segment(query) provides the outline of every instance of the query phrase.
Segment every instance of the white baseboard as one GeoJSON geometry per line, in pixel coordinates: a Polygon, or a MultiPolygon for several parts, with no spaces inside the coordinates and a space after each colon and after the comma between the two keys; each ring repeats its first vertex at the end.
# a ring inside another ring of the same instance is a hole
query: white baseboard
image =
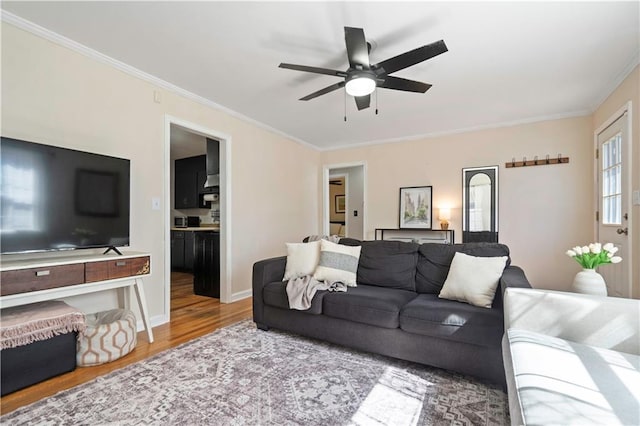
{"type": "MultiPolygon", "coordinates": [[[[169,319],[167,315],[162,314],[150,318],[151,328],[155,327],[169,322],[169,319]]],[[[144,324],[142,320],[141,319],[137,321],[137,323],[136,327],[138,332],[145,330],[144,324]]]]}
{"type": "Polygon", "coordinates": [[[242,291],[237,293],[233,293],[231,297],[231,302],[235,302],[244,299],[251,297],[252,297],[252,288],[248,290],[242,291]]]}

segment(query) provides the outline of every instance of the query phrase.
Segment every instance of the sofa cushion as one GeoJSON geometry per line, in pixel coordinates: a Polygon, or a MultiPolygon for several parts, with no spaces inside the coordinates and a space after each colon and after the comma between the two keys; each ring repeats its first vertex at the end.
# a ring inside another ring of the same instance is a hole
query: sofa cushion
{"type": "Polygon", "coordinates": [[[322,314],[332,317],[388,328],[397,328],[399,324],[398,316],[402,307],[416,296],[416,293],[410,291],[363,285],[356,287],[350,288],[345,292],[339,292],[326,294],[323,300],[322,314]]]}
{"type": "Polygon", "coordinates": [[[357,273],[357,284],[362,284],[415,291],[415,277],[417,260],[418,244],[398,241],[364,241],[360,244],[362,248],[357,273]]]}
{"type": "Polygon", "coordinates": [[[455,300],[468,303],[478,307],[491,308],[496,290],[503,272],[507,258],[506,256],[496,257],[482,257],[470,256],[458,251],[454,256],[447,278],[439,295],[440,298],[455,300]]]}
{"type": "Polygon", "coordinates": [[[287,281],[291,279],[313,274],[319,262],[320,252],[320,241],[312,241],[314,242],[302,243],[286,243],[287,251],[287,257],[283,281],[287,281]]]}
{"type": "MultiPolygon", "coordinates": [[[[263,288],[263,300],[265,305],[283,309],[290,309],[289,303],[286,291],[287,282],[273,282],[266,284],[263,288]]],[[[328,291],[318,291],[314,296],[311,303],[311,307],[307,310],[302,310],[298,312],[314,314],[322,314],[322,299],[327,292],[328,291]]]]}
{"type": "MultiPolygon", "coordinates": [[[[461,252],[468,255],[479,257],[490,257],[509,256],[509,249],[506,245],[495,243],[476,243],[454,244],[455,245],[426,243],[419,246],[416,273],[416,292],[423,293],[439,294],[447,277],[450,265],[456,252],[461,252]]],[[[510,266],[510,258],[508,258],[505,266],[510,266]]]]}
{"type": "Polygon", "coordinates": [[[324,281],[330,284],[341,282],[350,287],[356,287],[357,272],[361,248],[360,246],[349,246],[337,244],[323,239],[321,241],[319,263],[314,273],[313,278],[319,281],[324,281]]]}
{"type": "Polygon", "coordinates": [[[499,346],[503,331],[503,317],[502,310],[494,308],[488,309],[474,306],[464,303],[439,298],[434,294],[420,294],[404,306],[400,314],[400,328],[406,332],[484,346],[499,346]]]}
{"type": "Polygon", "coordinates": [[[567,424],[640,425],[640,356],[576,343],[526,330],[508,329],[503,342],[504,361],[508,387],[511,419],[513,424],[567,424]]]}

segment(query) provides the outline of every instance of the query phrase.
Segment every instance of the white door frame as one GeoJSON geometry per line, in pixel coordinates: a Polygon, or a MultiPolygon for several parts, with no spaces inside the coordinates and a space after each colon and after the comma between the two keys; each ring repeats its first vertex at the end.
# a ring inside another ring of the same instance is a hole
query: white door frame
{"type": "Polygon", "coordinates": [[[231,206],[232,202],[231,191],[231,143],[232,139],[230,135],[204,127],[198,124],[165,114],[164,121],[164,173],[163,194],[165,203],[164,216],[165,243],[164,248],[165,270],[164,295],[166,316],[170,321],[170,304],[171,270],[170,229],[173,225],[171,221],[170,188],[170,143],[171,125],[175,124],[187,130],[220,141],[220,221],[222,225],[220,229],[220,300],[223,304],[232,302],[232,276],[231,259],[232,255],[231,234],[232,225],[231,220],[231,206]]]}
{"type": "MultiPolygon", "coordinates": [[[[632,173],[631,166],[633,161],[632,142],[633,138],[632,131],[633,118],[632,113],[632,102],[628,101],[602,124],[594,131],[594,154],[599,146],[598,135],[611,125],[619,118],[627,113],[627,127],[626,131],[627,137],[624,142],[623,151],[626,155],[627,163],[623,173],[622,179],[626,180],[627,193],[623,195],[628,199],[629,211],[631,208],[633,187],[632,182],[632,173]]],[[[628,259],[623,259],[624,266],[627,270],[627,275],[629,278],[629,284],[628,294],[632,297],[633,291],[633,260],[633,215],[630,214],[627,226],[629,238],[628,251],[628,259]]],[[[594,212],[599,210],[600,201],[599,198],[599,159],[594,155],[594,181],[593,185],[594,193],[594,212]]],[[[594,236],[597,241],[599,238],[599,221],[594,220],[594,236]]],[[[602,220],[602,212],[600,212],[599,220],[602,220]]]]}
{"type": "MultiPolygon", "coordinates": [[[[330,212],[329,191],[329,180],[330,170],[334,169],[354,167],[363,167],[363,211],[360,213],[364,215],[363,220],[363,238],[366,239],[367,221],[368,214],[367,191],[367,165],[365,161],[357,161],[355,162],[343,163],[324,165],[323,170],[322,192],[323,196],[323,217],[322,221],[323,227],[322,235],[329,235],[330,212]]],[[[346,208],[345,210],[345,223],[349,221],[346,216],[349,212],[346,208]]]]}

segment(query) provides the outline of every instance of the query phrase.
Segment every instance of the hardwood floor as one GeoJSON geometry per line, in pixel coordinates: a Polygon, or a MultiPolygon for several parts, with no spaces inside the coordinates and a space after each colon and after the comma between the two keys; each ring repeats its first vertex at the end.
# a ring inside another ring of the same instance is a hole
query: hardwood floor
{"type": "Polygon", "coordinates": [[[113,362],[93,367],[79,367],[74,371],[31,386],[0,398],[0,413],[4,414],[58,392],[78,385],[133,363],[144,359],[220,328],[252,317],[252,302],[250,298],[228,304],[221,304],[218,299],[194,295],[193,291],[192,274],[172,272],[171,279],[171,319],[169,323],[153,328],[155,342],[149,345],[146,330],[137,334],[137,346],[131,353],[113,362]]]}

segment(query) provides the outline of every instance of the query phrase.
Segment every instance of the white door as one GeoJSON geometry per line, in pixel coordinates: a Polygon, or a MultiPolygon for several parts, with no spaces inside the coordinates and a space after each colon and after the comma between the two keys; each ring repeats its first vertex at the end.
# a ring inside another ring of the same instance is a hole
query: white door
{"type": "Polygon", "coordinates": [[[598,241],[604,244],[610,242],[618,248],[618,255],[623,259],[621,263],[604,265],[597,270],[605,279],[609,296],[631,298],[631,285],[630,230],[629,199],[630,161],[629,154],[630,150],[627,127],[627,114],[626,112],[610,125],[597,135],[598,153],[597,157],[598,169],[598,209],[599,213],[598,230],[598,241]]]}

